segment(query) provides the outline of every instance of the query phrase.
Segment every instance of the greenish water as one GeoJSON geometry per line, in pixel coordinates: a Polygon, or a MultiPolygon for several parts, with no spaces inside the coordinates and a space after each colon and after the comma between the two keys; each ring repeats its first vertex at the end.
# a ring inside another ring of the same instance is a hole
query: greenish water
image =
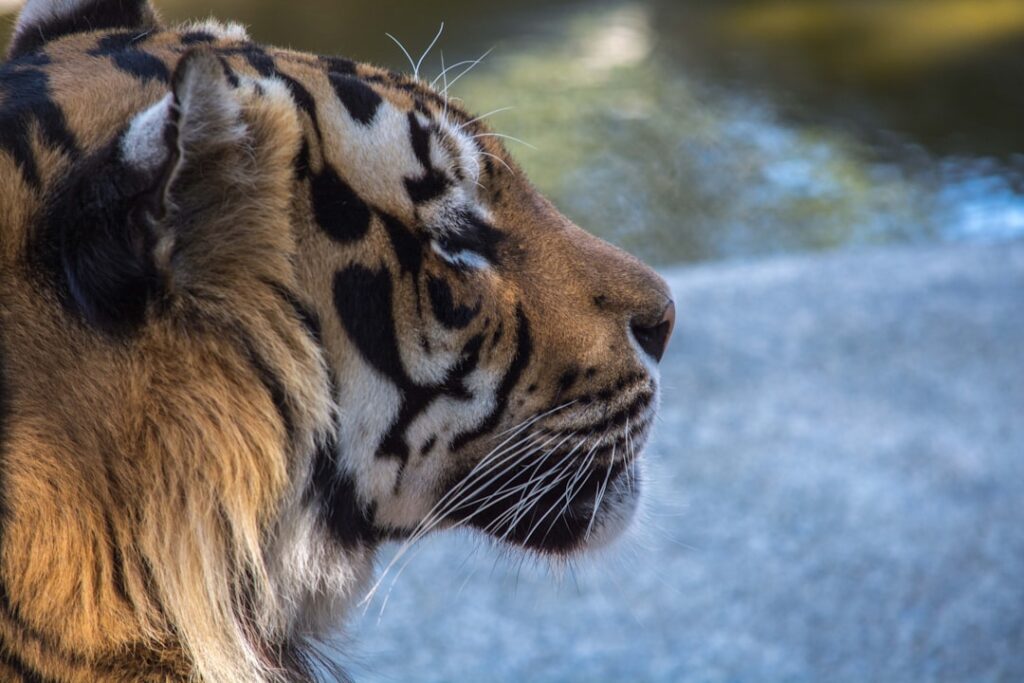
{"type": "Polygon", "coordinates": [[[383,34],[394,33],[418,59],[444,20],[445,32],[423,64],[431,80],[446,65],[473,58],[493,47],[486,60],[450,88],[474,112],[511,108],[489,117],[496,130],[527,142],[507,144],[533,181],[579,224],[659,264],[879,243],[1014,239],[1024,234],[1024,87],[1024,4],[1014,0],[880,0],[817,2],[811,0],[578,2],[531,0],[500,8],[466,0],[412,4],[398,0],[352,3],[317,0],[301,3],[219,1],[214,3],[170,2],[160,4],[169,20],[214,15],[246,22],[257,40],[409,68],[403,53],[383,34]]]}

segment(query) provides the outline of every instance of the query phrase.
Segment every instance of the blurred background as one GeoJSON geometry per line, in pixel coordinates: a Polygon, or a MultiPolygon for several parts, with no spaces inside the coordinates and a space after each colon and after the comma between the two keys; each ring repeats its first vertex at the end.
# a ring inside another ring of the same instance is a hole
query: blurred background
{"type": "MultiPolygon", "coordinates": [[[[214,16],[246,23],[257,41],[346,56],[408,70],[406,58],[384,32],[394,34],[417,59],[444,23],[444,33],[424,62],[428,81],[448,65],[490,54],[450,88],[473,112],[488,113],[495,129],[525,141],[508,145],[536,184],[579,224],[660,267],[673,286],[680,309],[679,329],[664,363],[662,421],[650,451],[647,519],[618,547],[561,572],[456,534],[432,539],[344,637],[345,665],[359,681],[1020,681],[1024,679],[1024,6],[1021,0],[690,0],[473,2],[468,0],[401,1],[164,0],[157,3],[169,21],[214,16]]],[[[18,3],[0,0],[0,15],[18,3]]]]}

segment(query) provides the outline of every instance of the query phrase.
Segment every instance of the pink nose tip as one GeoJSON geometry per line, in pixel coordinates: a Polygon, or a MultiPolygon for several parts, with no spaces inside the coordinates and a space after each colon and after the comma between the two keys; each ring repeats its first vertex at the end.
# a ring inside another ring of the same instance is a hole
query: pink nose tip
{"type": "Polygon", "coordinates": [[[665,352],[674,327],[676,315],[674,302],[669,301],[657,322],[652,325],[635,320],[631,325],[632,331],[637,341],[643,350],[655,359],[655,361],[660,361],[665,352]]]}

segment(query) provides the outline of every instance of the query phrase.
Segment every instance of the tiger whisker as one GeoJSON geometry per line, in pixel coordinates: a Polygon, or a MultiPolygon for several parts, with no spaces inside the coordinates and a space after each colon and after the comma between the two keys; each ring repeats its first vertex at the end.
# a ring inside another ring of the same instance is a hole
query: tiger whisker
{"type": "MultiPolygon", "coordinates": [[[[507,495],[502,496],[502,500],[520,492],[518,500],[489,524],[485,529],[485,533],[496,532],[508,520],[517,516],[521,510],[527,507],[537,489],[545,483],[548,479],[556,474],[557,470],[554,469],[537,474],[537,466],[528,473],[528,480],[521,485],[516,486],[514,491],[510,490],[507,495]]],[[[550,449],[539,459],[538,464],[546,462],[557,452],[559,445],[550,449]]]]}
{"type": "MultiPolygon", "coordinates": [[[[521,462],[541,451],[560,435],[550,435],[547,440],[538,445],[533,445],[533,450],[516,450],[508,453],[507,457],[503,456],[500,462],[495,462],[485,470],[480,471],[476,478],[489,474],[491,478],[484,481],[463,481],[468,484],[472,483],[476,488],[469,491],[460,491],[461,498],[455,507],[469,501],[479,491],[484,490],[496,479],[515,467],[521,462]],[[512,457],[516,457],[514,461],[508,462],[512,457]]],[[[445,507],[452,508],[451,504],[445,507]]],[[[561,444],[556,444],[555,449],[561,444]]]]}
{"type": "MultiPolygon", "coordinates": [[[[464,496],[459,505],[472,500],[477,491],[484,490],[495,480],[502,476],[521,462],[535,455],[542,450],[548,443],[558,437],[550,437],[548,441],[533,450],[523,454],[503,470],[493,475],[490,480],[480,484],[474,491],[464,496]]],[[[518,484],[514,490],[500,489],[475,502],[486,502],[487,504],[480,507],[471,515],[459,522],[463,524],[476,516],[477,512],[481,512],[520,490],[518,484]]],[[[558,443],[541,457],[542,461],[548,458],[553,453],[557,451],[558,443]]]]}
{"type": "Polygon", "coordinates": [[[577,476],[568,484],[564,495],[565,503],[559,511],[552,519],[541,541],[542,546],[549,535],[557,521],[563,517],[568,510],[578,492],[576,488],[590,473],[590,469],[597,456],[598,445],[594,444],[585,458],[584,462],[580,465],[577,476]]]}
{"type": "MultiPolygon", "coordinates": [[[[547,461],[569,437],[567,437],[545,455],[533,469],[528,480],[522,487],[523,492],[518,502],[489,524],[485,531],[495,531],[508,519],[512,518],[511,528],[515,527],[521,517],[528,513],[533,503],[538,497],[543,495],[546,491],[540,489],[547,479],[557,474],[560,470],[559,466],[565,459],[556,465],[550,470],[537,475],[536,472],[540,465],[547,461]]],[[[516,492],[520,490],[518,486],[516,492]]]]}
{"type": "Polygon", "coordinates": [[[537,150],[537,147],[519,138],[505,134],[493,132],[488,132],[484,133],[480,133],[474,136],[474,139],[485,137],[495,137],[512,141],[517,142],[533,150],[537,150]]]}
{"type": "MultiPolygon", "coordinates": [[[[469,64],[474,63],[474,60],[463,60],[445,67],[442,64],[442,71],[430,83],[431,88],[435,87],[438,81],[443,79],[446,85],[447,83],[447,79],[446,77],[448,72],[456,68],[469,64]]],[[[441,92],[447,92],[444,88],[441,92]]]]}
{"type": "Polygon", "coordinates": [[[534,501],[540,500],[558,484],[575,474],[571,469],[570,459],[583,442],[582,441],[572,449],[557,463],[553,466],[551,471],[559,474],[554,480],[530,495],[529,500],[521,500],[518,506],[522,508],[509,525],[508,531],[499,539],[504,541],[507,536],[532,509],[534,501]]]}
{"type": "Polygon", "coordinates": [[[512,432],[504,441],[495,447],[470,470],[461,481],[438,500],[421,523],[421,526],[443,504],[446,499],[458,493],[473,481],[473,477],[486,468],[502,454],[501,449],[511,440],[538,421],[571,404],[570,401],[526,420],[494,436],[495,440],[512,432]]]}
{"type": "MultiPolygon", "coordinates": [[[[390,571],[414,545],[442,522],[450,510],[454,509],[464,501],[464,496],[461,500],[457,495],[442,507],[443,502],[457,492],[458,487],[454,487],[446,496],[439,500],[431,510],[417,526],[385,567],[378,579],[360,602],[360,604],[367,606],[375,595],[390,571]]],[[[500,451],[501,445],[492,452],[497,455],[513,451],[528,445],[518,441],[506,449],[500,451]]],[[[518,434],[513,434],[510,439],[514,438],[518,434]]],[[[478,468],[484,461],[477,464],[478,468]]],[[[465,480],[459,484],[465,484],[465,480]]]]}
{"type": "MultiPolygon", "coordinates": [[[[379,619],[383,614],[383,612],[388,602],[392,591],[398,580],[408,565],[414,560],[418,553],[418,549],[409,556],[399,569],[395,572],[388,590],[382,603],[379,615],[379,619]]],[[[494,501],[489,504],[477,508],[470,516],[458,522],[455,526],[462,526],[478,514],[497,503],[499,501],[494,501]]],[[[425,530],[420,534],[420,538],[424,537],[433,528],[442,521],[438,520],[433,526],[425,530]]],[[[387,572],[397,558],[397,554],[396,556],[385,570],[381,578],[383,579],[387,572]]],[[[545,457],[557,451],[558,445],[550,450],[545,457]]],[[[485,501],[490,500],[493,495],[483,500],[485,501]]],[[[486,487],[486,485],[477,489],[486,487]]],[[[375,585],[374,590],[378,587],[375,585]]],[[[470,496],[465,499],[470,499],[470,496]]]]}
{"type": "Polygon", "coordinates": [[[418,79],[419,77],[419,70],[423,62],[440,38],[443,32],[445,24],[441,22],[437,33],[417,62],[414,68],[414,77],[418,79]]]}
{"type": "MultiPolygon", "coordinates": [[[[561,466],[572,454],[578,446],[574,447],[567,455],[552,468],[551,472],[546,472],[538,476],[537,472],[546,462],[548,458],[560,448],[567,441],[575,436],[576,432],[571,432],[563,437],[555,447],[534,465],[528,474],[528,483],[536,482],[537,486],[552,472],[557,472],[561,466]]],[[[505,514],[515,514],[517,510],[528,508],[534,498],[534,493],[531,491],[525,491],[515,506],[505,514]],[[529,498],[529,503],[525,502],[529,498]]]]}
{"type": "MultiPolygon", "coordinates": [[[[447,76],[446,78],[447,71],[445,68],[444,55],[443,50],[440,50],[440,58],[442,71],[440,75],[444,77],[445,89],[447,89],[447,76]]],[[[448,101],[445,97],[444,101],[443,112],[443,119],[447,121],[448,119],[448,101]]],[[[433,88],[436,81],[436,79],[431,82],[431,88],[433,88]]]]}
{"type": "Polygon", "coordinates": [[[492,153],[487,152],[479,149],[479,153],[484,156],[490,157],[496,160],[504,166],[511,174],[515,175],[514,171],[505,160],[498,156],[492,153]]]}
{"type": "Polygon", "coordinates": [[[458,129],[464,129],[472,124],[483,120],[493,115],[515,109],[515,106],[506,106],[488,112],[463,123],[458,126],[458,129]]]}
{"type": "Polygon", "coordinates": [[[596,497],[591,518],[584,536],[584,540],[589,540],[590,534],[597,517],[597,513],[607,488],[610,478],[611,473],[615,460],[615,447],[613,446],[611,457],[610,456],[607,472],[604,481],[598,494],[596,497]]]}
{"type": "MultiPolygon", "coordinates": [[[[626,437],[625,441],[626,449],[627,461],[632,462],[635,452],[632,440],[632,435],[630,423],[630,419],[627,418],[625,426],[626,437]]],[[[635,487],[633,466],[626,467],[625,479],[626,489],[631,493],[635,491],[635,487]]]]}
{"type": "Polygon", "coordinates": [[[408,51],[400,41],[396,37],[389,33],[384,34],[395,43],[401,50],[407,58],[409,62],[411,68],[415,71],[416,66],[415,62],[408,51]]]}
{"type": "Polygon", "coordinates": [[[568,479],[574,474],[569,466],[567,465],[559,469],[551,470],[558,473],[555,477],[532,495],[527,505],[524,505],[522,510],[509,522],[507,530],[499,539],[499,541],[505,541],[523,519],[532,509],[533,502],[541,499],[555,487],[559,485],[568,479]]]}
{"type": "Polygon", "coordinates": [[[520,423],[503,431],[496,433],[492,438],[492,440],[499,438],[527,424],[533,424],[541,419],[572,405],[577,402],[578,398],[561,404],[542,413],[536,415],[520,423]]]}
{"type": "Polygon", "coordinates": [[[452,87],[459,80],[484,60],[495,48],[491,47],[477,59],[472,62],[469,66],[448,83],[446,89],[442,92],[446,98],[448,94],[448,88],[452,87]]]}
{"type": "Polygon", "coordinates": [[[591,447],[580,466],[578,466],[574,475],[566,486],[566,492],[553,503],[545,514],[538,519],[528,533],[524,542],[528,541],[543,522],[555,509],[564,496],[566,503],[554,517],[545,534],[545,539],[550,532],[556,522],[571,503],[574,489],[577,484],[589,474],[589,465],[595,457],[599,445],[599,441],[591,447]]]}
{"type": "MultiPolygon", "coordinates": [[[[464,490],[467,486],[478,484],[473,479],[490,473],[503,464],[501,458],[515,457],[517,453],[523,453],[511,467],[531,455],[530,444],[525,444],[520,440],[505,448],[508,443],[539,420],[565,407],[570,402],[523,421],[519,426],[512,427],[513,433],[484,457],[466,476],[461,482],[439,499],[402,545],[382,572],[378,579],[360,603],[367,607],[392,568],[417,542],[442,523],[451,512],[465,503],[477,491],[481,490],[482,486],[477,485],[476,489],[467,494],[464,490]],[[525,446],[525,452],[520,451],[525,446]]],[[[557,435],[550,438],[554,441],[557,435]]]]}
{"type": "MultiPolygon", "coordinates": [[[[563,438],[554,446],[549,449],[539,458],[537,463],[527,475],[527,481],[510,488],[500,489],[482,500],[488,504],[481,507],[479,511],[492,507],[496,503],[506,499],[522,491],[522,495],[517,503],[491,523],[485,530],[489,530],[504,521],[507,516],[516,512],[522,504],[522,499],[530,496],[530,489],[548,477],[548,471],[538,476],[536,472],[553,454],[557,453],[562,444],[572,436],[570,435],[563,438]]],[[[547,443],[558,437],[554,436],[547,443]]],[[[466,521],[476,515],[473,514],[466,521]]]]}

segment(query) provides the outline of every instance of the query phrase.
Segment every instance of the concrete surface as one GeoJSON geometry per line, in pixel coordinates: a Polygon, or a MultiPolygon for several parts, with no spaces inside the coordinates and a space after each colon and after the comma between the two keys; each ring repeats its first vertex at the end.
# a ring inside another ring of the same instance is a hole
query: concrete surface
{"type": "Polygon", "coordinates": [[[351,633],[356,652],[347,665],[357,681],[588,682],[949,682],[1024,681],[1024,243],[891,249],[698,267],[667,273],[678,298],[679,329],[664,363],[662,420],[650,451],[649,520],[618,548],[564,576],[519,561],[470,535],[449,534],[429,541],[397,581],[381,617],[378,600],[351,633]]]}

